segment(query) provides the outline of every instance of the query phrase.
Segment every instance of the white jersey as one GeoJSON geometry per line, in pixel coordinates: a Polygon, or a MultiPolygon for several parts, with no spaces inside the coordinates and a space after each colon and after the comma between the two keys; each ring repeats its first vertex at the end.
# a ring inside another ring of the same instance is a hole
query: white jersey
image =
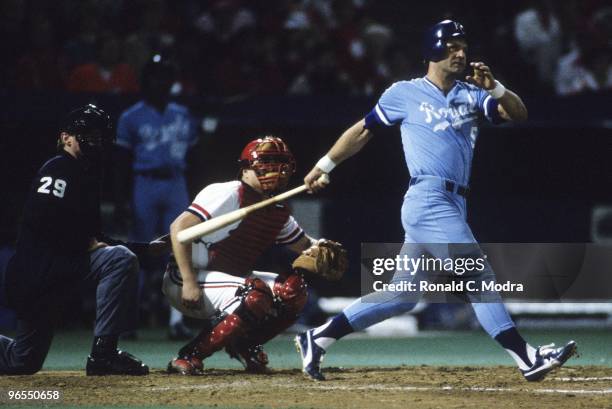
{"type": "MultiPolygon", "coordinates": [[[[283,202],[259,210],[249,215],[244,219],[223,228],[194,242],[192,246],[192,260],[194,268],[220,271],[243,276],[248,275],[252,270],[255,263],[264,251],[274,244],[290,244],[301,238],[305,234],[283,202]]],[[[207,186],[199,193],[187,210],[204,221],[250,205],[262,200],[262,196],[246,184],[239,181],[232,181],[223,183],[216,183],[207,186]]]]}

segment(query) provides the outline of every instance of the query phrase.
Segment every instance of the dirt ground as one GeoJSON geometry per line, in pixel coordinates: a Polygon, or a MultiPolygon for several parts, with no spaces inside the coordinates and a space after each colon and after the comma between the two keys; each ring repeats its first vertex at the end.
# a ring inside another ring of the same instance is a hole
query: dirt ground
{"type": "Polygon", "coordinates": [[[87,377],[80,371],[45,371],[33,376],[0,377],[0,390],[59,389],[63,392],[63,402],[57,406],[76,405],[183,406],[196,405],[208,407],[271,408],[407,408],[556,408],[612,408],[612,368],[596,367],[572,367],[559,369],[540,383],[526,383],[516,369],[508,367],[404,367],[392,368],[353,368],[349,369],[327,368],[326,373],[328,380],[324,382],[315,382],[305,379],[298,370],[278,370],[269,375],[251,375],[235,370],[207,370],[204,375],[196,377],[169,375],[159,370],[146,377],[87,377]]]}

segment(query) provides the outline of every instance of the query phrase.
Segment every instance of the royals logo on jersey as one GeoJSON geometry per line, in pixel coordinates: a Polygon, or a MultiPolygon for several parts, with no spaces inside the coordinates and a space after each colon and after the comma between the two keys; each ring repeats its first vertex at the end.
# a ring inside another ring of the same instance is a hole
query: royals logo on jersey
{"type": "Polygon", "coordinates": [[[479,126],[483,118],[495,123],[501,120],[497,111],[497,101],[489,96],[487,92],[468,83],[457,81],[451,90],[446,94],[425,77],[408,81],[402,81],[395,83],[384,92],[374,109],[378,122],[388,126],[400,124],[402,139],[407,165],[412,176],[431,175],[453,180],[463,184],[468,184],[471,164],[479,126]]]}
{"type": "Polygon", "coordinates": [[[177,169],[184,170],[186,166],[185,159],[188,148],[194,145],[197,141],[197,136],[195,123],[187,108],[175,103],[169,103],[163,112],[159,112],[141,100],[123,113],[119,119],[117,133],[117,144],[134,151],[134,169],[138,171],[154,169],[177,169]]]}

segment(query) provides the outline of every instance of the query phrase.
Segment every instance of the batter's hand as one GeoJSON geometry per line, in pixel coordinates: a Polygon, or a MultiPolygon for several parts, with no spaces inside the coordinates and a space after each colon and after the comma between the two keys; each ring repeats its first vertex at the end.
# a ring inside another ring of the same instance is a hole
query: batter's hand
{"type": "Polygon", "coordinates": [[[200,304],[202,296],[202,291],[197,282],[193,283],[189,282],[183,282],[181,298],[182,298],[181,302],[185,308],[192,309],[197,309],[200,304]]]}
{"type": "Polygon", "coordinates": [[[313,193],[318,191],[326,187],[329,183],[324,180],[320,180],[321,175],[325,174],[322,170],[315,166],[306,176],[304,179],[304,183],[308,186],[308,193],[313,193]]]}
{"type": "Polygon", "coordinates": [[[482,62],[471,62],[470,65],[473,70],[473,76],[466,76],[466,80],[470,83],[483,89],[488,90],[494,89],[496,85],[495,80],[492,74],[490,68],[482,62]]]}

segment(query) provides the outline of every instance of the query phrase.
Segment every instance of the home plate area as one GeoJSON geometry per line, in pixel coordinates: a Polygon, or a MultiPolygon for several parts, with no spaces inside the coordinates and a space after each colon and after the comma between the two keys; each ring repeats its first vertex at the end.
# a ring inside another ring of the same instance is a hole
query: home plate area
{"type": "Polygon", "coordinates": [[[26,390],[58,389],[62,391],[62,406],[140,406],[153,407],[178,406],[266,408],[403,408],[407,407],[430,408],[507,408],[612,408],[612,371],[608,368],[585,366],[562,368],[554,372],[542,382],[526,383],[514,367],[466,367],[402,366],[387,368],[326,368],[327,381],[315,382],[305,379],[299,370],[276,370],[268,375],[247,375],[238,370],[206,370],[204,375],[195,377],[169,375],[157,369],[149,377],[85,377],[82,371],[44,371],[34,376],[3,377],[0,382],[3,390],[19,389],[26,390]]]}

